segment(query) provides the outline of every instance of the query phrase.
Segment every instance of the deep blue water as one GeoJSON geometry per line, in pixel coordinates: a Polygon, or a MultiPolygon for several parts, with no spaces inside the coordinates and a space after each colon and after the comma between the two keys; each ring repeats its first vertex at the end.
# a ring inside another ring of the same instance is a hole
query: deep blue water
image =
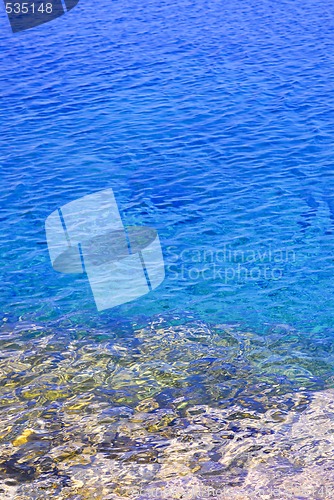
{"type": "Polygon", "coordinates": [[[181,478],[180,489],[191,477],[199,478],[203,485],[228,484],[233,489],[249,478],[250,498],[261,498],[257,492],[267,476],[266,498],[271,498],[275,484],[284,489],[283,478],[302,495],[307,485],[330,487],[333,430],[329,421],[334,392],[323,393],[334,383],[334,175],[334,5],[316,0],[147,0],[82,0],[73,11],[50,23],[12,35],[3,7],[0,14],[0,188],[0,497],[13,487],[21,498],[129,498],[147,500],[147,493],[136,497],[134,488],[167,483],[165,499],[173,493],[168,480],[181,478]],[[166,279],[157,289],[136,300],[98,314],[86,276],[58,274],[51,266],[43,224],[50,213],[69,201],[112,187],[125,225],[153,227],[158,231],[165,259],[166,279]],[[256,459],[263,469],[263,476],[253,467],[256,459]],[[298,424],[299,415],[307,408],[306,417],[298,424]]]}
{"type": "Polygon", "coordinates": [[[185,314],[216,324],[237,321],[260,332],[273,325],[283,323],[302,331],[332,331],[334,324],[333,242],[334,238],[333,160],[334,96],[334,6],[315,0],[282,2],[250,0],[217,1],[130,1],[82,0],[72,12],[46,25],[13,35],[3,10],[1,16],[1,153],[0,311],[14,323],[19,317],[45,321],[73,315],[74,321],[104,323],[114,318],[149,318],[154,315],[185,314]],[[157,228],[166,260],[166,279],[158,289],[142,298],[103,313],[97,313],[86,277],[58,275],[50,266],[43,221],[56,208],[79,197],[112,186],[125,223],[157,228]],[[239,257],[228,257],[237,250],[239,257]]]}

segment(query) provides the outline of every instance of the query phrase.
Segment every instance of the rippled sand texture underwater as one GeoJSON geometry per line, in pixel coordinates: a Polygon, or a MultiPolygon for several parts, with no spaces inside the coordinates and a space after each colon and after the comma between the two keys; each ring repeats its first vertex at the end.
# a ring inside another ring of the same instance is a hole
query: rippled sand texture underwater
{"type": "Polygon", "coordinates": [[[39,28],[12,35],[3,10],[0,16],[1,143],[0,192],[0,344],[1,498],[26,499],[130,499],[167,498],[303,499],[334,498],[333,447],[333,347],[334,325],[333,275],[334,211],[333,189],[334,71],[334,5],[317,0],[293,1],[169,1],[82,1],[69,14],[39,28]],[[134,302],[97,314],[86,277],[60,275],[51,268],[43,225],[48,214],[73,199],[112,187],[125,225],[154,227],[159,233],[166,264],[166,279],[159,288],[134,302]],[[242,276],[234,275],[240,263],[244,269],[242,276]],[[229,251],[238,252],[238,259],[229,259],[229,251]],[[245,263],[241,255],[256,255],[245,263]]]}

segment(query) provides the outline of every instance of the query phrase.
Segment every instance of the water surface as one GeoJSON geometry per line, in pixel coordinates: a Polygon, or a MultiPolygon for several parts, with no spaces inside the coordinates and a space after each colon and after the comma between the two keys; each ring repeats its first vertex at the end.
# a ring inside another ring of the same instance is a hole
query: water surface
{"type": "MultiPolygon", "coordinates": [[[[301,411],[312,411],[312,400],[333,386],[333,250],[334,232],[333,169],[334,7],[315,0],[280,2],[180,0],[177,6],[168,1],[83,1],[67,15],[39,28],[11,35],[4,12],[1,16],[1,115],[0,270],[1,353],[3,475],[12,477],[13,486],[26,499],[48,471],[62,494],[73,495],[77,466],[86,482],[93,459],[103,478],[107,459],[113,480],[100,495],[129,493],[135,482],[129,479],[129,490],[120,491],[117,467],[128,459],[134,475],[147,462],[146,483],[170,478],[166,456],[159,453],[181,435],[180,427],[192,426],[191,408],[231,413],[231,421],[267,415],[274,407],[290,416],[301,411]],[[98,314],[86,277],[58,275],[50,265],[44,230],[45,218],[58,207],[81,196],[112,187],[125,224],[154,227],[159,233],[166,264],[166,279],[159,288],[141,299],[98,314]],[[64,446],[74,440],[79,448],[62,456],[64,446]],[[155,421],[149,430],[144,422],[148,415],[155,421]],[[70,462],[75,455],[81,464],[70,462]]],[[[211,452],[206,470],[197,468],[201,458],[194,449],[188,469],[175,471],[176,477],[209,474],[229,478],[221,449],[211,452]]],[[[248,450],[229,481],[236,487],[246,480],[254,450],[248,450]]],[[[306,462],[298,465],[297,452],[290,459],[295,474],[310,474],[306,462]]],[[[223,432],[238,433],[221,424],[217,439],[221,446],[223,432]]],[[[195,448],[202,441],[194,435],[195,448]]]]}

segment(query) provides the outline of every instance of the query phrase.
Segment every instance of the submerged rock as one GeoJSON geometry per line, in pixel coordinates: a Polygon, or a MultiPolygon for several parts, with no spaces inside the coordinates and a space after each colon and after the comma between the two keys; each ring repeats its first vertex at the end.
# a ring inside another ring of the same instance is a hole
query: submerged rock
{"type": "Polygon", "coordinates": [[[333,458],[334,454],[334,390],[322,389],[330,364],[330,351],[312,365],[310,356],[289,332],[286,346],[275,333],[267,338],[220,325],[219,331],[195,322],[190,324],[159,327],[152,325],[149,331],[137,330],[130,335],[101,341],[90,337],[74,338],[73,332],[67,337],[66,331],[55,334],[24,335],[24,343],[15,333],[3,342],[4,357],[0,362],[0,488],[0,498],[18,500],[37,500],[52,497],[62,500],[100,500],[196,499],[205,498],[249,500],[298,498],[303,499],[334,498],[333,458]]]}

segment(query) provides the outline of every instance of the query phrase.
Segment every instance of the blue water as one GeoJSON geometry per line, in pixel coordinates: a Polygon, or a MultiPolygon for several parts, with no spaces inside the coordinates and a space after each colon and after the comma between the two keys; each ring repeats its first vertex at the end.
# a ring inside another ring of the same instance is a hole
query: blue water
{"type": "Polygon", "coordinates": [[[74,10],[52,22],[13,36],[3,8],[0,14],[0,140],[0,423],[0,494],[10,485],[18,489],[19,497],[103,498],[117,490],[134,499],[134,487],[188,474],[233,485],[242,484],[255,454],[279,483],[286,460],[293,464],[295,476],[312,462],[312,474],[329,472],[330,438],[325,416],[324,435],[313,443],[314,416],[306,436],[288,430],[293,419],[311,403],[313,393],[333,386],[334,286],[334,144],[334,5],[316,0],[275,1],[263,0],[115,0],[82,0],[74,10]],[[166,278],[158,288],[135,301],[98,313],[86,276],[64,275],[52,270],[43,224],[50,213],[70,201],[112,187],[125,225],[152,227],[158,231],[165,259],[166,278]],[[253,445],[275,432],[262,450],[253,445]],[[193,457],[182,452],[189,444],[193,457]],[[108,482],[104,496],[98,489],[108,482]]]}
{"type": "Polygon", "coordinates": [[[73,321],[104,323],[113,318],[149,318],[154,315],[189,314],[213,324],[237,322],[261,332],[275,324],[286,324],[300,331],[330,331],[334,325],[333,244],[334,240],[333,157],[334,107],[334,6],[315,0],[290,2],[254,1],[179,1],[132,1],[96,2],[82,0],[72,12],[52,22],[13,36],[3,10],[1,16],[1,152],[0,311],[14,322],[20,317],[43,321],[73,316],[73,321]],[[49,261],[43,221],[56,208],[69,201],[108,187],[113,188],[125,224],[152,226],[158,230],[166,261],[166,280],[157,290],[135,301],[98,314],[86,278],[81,276],[64,276],[53,271],[49,261]],[[256,252],[255,263],[247,263],[239,276],[234,274],[250,252],[256,252]],[[239,258],[222,257],[222,250],[239,251],[239,258]],[[286,252],[278,264],[268,252],[286,252]],[[205,277],[199,272],[208,269],[205,277]]]}

